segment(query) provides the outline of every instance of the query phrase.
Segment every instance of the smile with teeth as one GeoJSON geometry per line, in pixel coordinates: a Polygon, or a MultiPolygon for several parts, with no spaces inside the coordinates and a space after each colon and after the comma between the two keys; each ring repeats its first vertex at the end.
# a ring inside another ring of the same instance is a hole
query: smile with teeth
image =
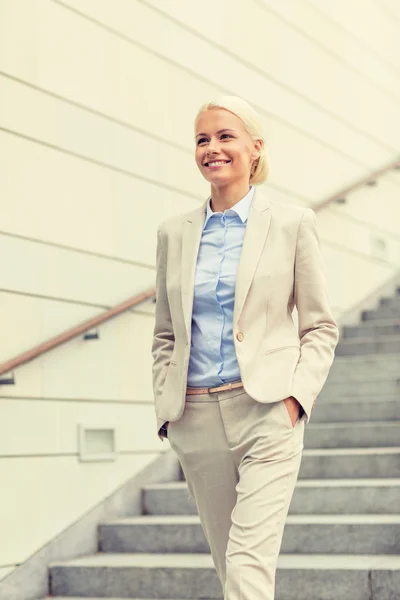
{"type": "Polygon", "coordinates": [[[228,163],[232,161],[228,160],[219,160],[221,161],[216,161],[205,163],[205,166],[208,167],[220,166],[228,163]]]}

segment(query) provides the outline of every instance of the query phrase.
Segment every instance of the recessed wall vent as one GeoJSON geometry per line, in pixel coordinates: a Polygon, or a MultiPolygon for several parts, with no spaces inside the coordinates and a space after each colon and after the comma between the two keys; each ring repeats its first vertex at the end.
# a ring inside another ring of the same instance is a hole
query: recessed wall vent
{"type": "Polygon", "coordinates": [[[79,453],[79,457],[81,461],[108,461],[117,459],[116,436],[116,427],[108,425],[104,427],[79,424],[78,427],[79,453]]]}

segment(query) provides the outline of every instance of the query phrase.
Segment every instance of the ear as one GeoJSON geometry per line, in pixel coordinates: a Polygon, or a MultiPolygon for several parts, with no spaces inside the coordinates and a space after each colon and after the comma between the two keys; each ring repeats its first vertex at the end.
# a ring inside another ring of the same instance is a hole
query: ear
{"type": "Polygon", "coordinates": [[[259,158],[262,149],[264,144],[264,142],[262,139],[258,139],[253,142],[254,146],[253,144],[252,160],[259,158]]]}

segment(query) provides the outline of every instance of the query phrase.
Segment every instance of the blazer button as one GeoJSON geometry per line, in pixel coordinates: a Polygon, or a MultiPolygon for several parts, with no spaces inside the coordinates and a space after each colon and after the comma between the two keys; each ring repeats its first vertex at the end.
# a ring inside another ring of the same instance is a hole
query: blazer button
{"type": "Polygon", "coordinates": [[[243,333],[242,332],[238,332],[236,336],[238,341],[240,342],[243,341],[244,337],[243,333]]]}

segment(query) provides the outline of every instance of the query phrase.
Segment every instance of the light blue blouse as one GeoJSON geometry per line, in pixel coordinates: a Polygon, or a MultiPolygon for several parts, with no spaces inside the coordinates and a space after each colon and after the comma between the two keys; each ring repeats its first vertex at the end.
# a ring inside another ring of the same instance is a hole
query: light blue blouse
{"type": "Polygon", "coordinates": [[[230,209],[220,212],[212,212],[209,198],[196,266],[192,320],[191,347],[187,385],[191,387],[214,387],[241,379],[233,339],[233,318],[236,278],[247,222],[254,193],[254,186],[251,186],[249,192],[230,209]]]}

